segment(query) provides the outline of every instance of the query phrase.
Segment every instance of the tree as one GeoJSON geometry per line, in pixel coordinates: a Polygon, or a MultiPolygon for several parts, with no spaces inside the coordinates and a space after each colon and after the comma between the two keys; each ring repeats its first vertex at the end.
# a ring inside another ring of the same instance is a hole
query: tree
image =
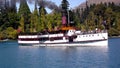
{"type": "Polygon", "coordinates": [[[24,25],[25,23],[24,28],[25,32],[30,32],[29,28],[30,30],[30,24],[29,26],[30,22],[30,15],[31,13],[28,5],[26,0],[21,0],[20,4],[20,8],[19,9],[18,14],[20,18],[23,17],[24,17],[24,25]]]}
{"type": "Polygon", "coordinates": [[[20,3],[20,5],[18,13],[20,16],[20,18],[22,14],[23,16],[26,15],[24,16],[29,17],[30,12],[31,13],[28,5],[26,0],[21,0],[20,3]]]}
{"type": "Polygon", "coordinates": [[[17,39],[17,29],[16,31],[13,27],[9,27],[0,32],[0,40],[3,39],[17,39]]]}
{"type": "Polygon", "coordinates": [[[10,39],[16,39],[17,37],[17,32],[14,28],[10,27],[9,27],[5,30],[7,38],[10,39]]]}
{"type": "Polygon", "coordinates": [[[4,10],[3,7],[0,7],[0,26],[2,26],[4,24],[3,19],[3,14],[4,10]]]}
{"type": "Polygon", "coordinates": [[[53,14],[47,14],[46,16],[47,20],[47,24],[46,24],[50,32],[51,30],[52,32],[53,24],[53,14]]]}
{"type": "Polygon", "coordinates": [[[18,22],[17,21],[18,21],[17,10],[16,10],[16,5],[15,5],[15,2],[10,2],[13,1],[13,0],[10,1],[8,2],[5,1],[5,4],[3,6],[0,6],[0,26],[1,26],[1,28],[3,30],[9,27],[13,27],[14,29],[17,29],[18,28],[18,22]],[[10,6],[9,4],[11,4],[10,6]],[[9,3],[9,4],[6,3],[9,3]]]}
{"type": "Polygon", "coordinates": [[[120,12],[118,13],[116,13],[115,26],[116,30],[117,28],[118,31],[120,35],[120,12]]]}
{"type": "Polygon", "coordinates": [[[67,11],[67,10],[69,6],[69,4],[67,0],[62,0],[62,4],[61,5],[63,10],[67,11]]]}
{"type": "Polygon", "coordinates": [[[16,13],[12,12],[9,12],[8,15],[9,23],[9,27],[13,27],[14,29],[18,29],[19,24],[18,19],[17,11],[16,13]]]}
{"type": "Polygon", "coordinates": [[[19,28],[20,32],[25,32],[25,27],[24,29],[25,25],[24,20],[25,22],[23,15],[20,20],[20,24],[19,28]]]}
{"type": "Polygon", "coordinates": [[[75,10],[74,15],[75,15],[74,18],[74,22],[78,22],[80,19],[80,24],[78,23],[76,23],[78,28],[84,29],[86,25],[87,28],[85,29],[89,29],[91,30],[96,28],[94,27],[96,27],[100,29],[104,29],[104,28],[108,29],[109,35],[109,36],[118,35],[120,34],[120,29],[119,25],[120,27],[120,21],[119,23],[120,19],[120,6],[118,5],[113,4],[115,3],[104,3],[106,4],[101,3],[96,5],[95,4],[91,5],[89,6],[91,7],[86,7],[90,10],[88,10],[88,14],[86,14],[87,10],[86,8],[81,10],[81,12],[79,8],[75,10]],[[78,16],[79,14],[80,12],[80,17],[78,16]]]}
{"type": "Polygon", "coordinates": [[[57,12],[54,12],[53,15],[53,23],[56,27],[60,27],[62,23],[61,20],[61,13],[57,12]]]}
{"type": "Polygon", "coordinates": [[[46,27],[46,15],[45,11],[46,11],[44,7],[43,6],[40,10],[40,29],[39,27],[40,31],[43,31],[46,27]]]}
{"type": "Polygon", "coordinates": [[[39,31],[39,28],[38,27],[40,22],[39,21],[38,10],[35,8],[33,13],[31,15],[31,21],[30,28],[30,32],[35,32],[39,31]]]}
{"type": "Polygon", "coordinates": [[[4,39],[3,38],[2,32],[0,32],[0,40],[4,39]]]}
{"type": "Polygon", "coordinates": [[[112,8],[108,7],[105,11],[104,16],[105,14],[105,18],[107,22],[108,27],[111,28],[113,26],[111,26],[113,22],[111,21],[113,20],[115,16],[113,10],[112,12],[112,8]]]}
{"type": "Polygon", "coordinates": [[[9,26],[9,25],[8,12],[6,6],[2,6],[4,7],[0,7],[0,22],[1,30],[3,30],[9,26]]]}
{"type": "Polygon", "coordinates": [[[87,20],[88,20],[87,25],[89,26],[88,28],[89,30],[93,30],[97,27],[98,23],[97,26],[94,21],[96,17],[92,11],[90,12],[89,13],[87,20]]]}

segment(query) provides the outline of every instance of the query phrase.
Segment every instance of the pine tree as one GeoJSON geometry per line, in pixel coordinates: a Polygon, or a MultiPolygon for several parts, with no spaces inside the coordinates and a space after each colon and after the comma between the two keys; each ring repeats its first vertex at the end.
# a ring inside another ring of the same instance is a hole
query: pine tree
{"type": "Polygon", "coordinates": [[[6,5],[2,6],[4,7],[0,6],[0,22],[1,30],[2,30],[6,29],[9,25],[9,18],[8,20],[9,16],[8,18],[8,13],[6,5]]]}
{"type": "Polygon", "coordinates": [[[37,8],[35,8],[33,13],[31,15],[31,21],[30,28],[30,32],[37,32],[39,28],[38,27],[40,22],[39,21],[38,11],[37,8]]]}
{"type": "Polygon", "coordinates": [[[43,31],[46,27],[46,14],[45,10],[46,12],[45,8],[42,7],[40,10],[40,31],[43,31]]]}
{"type": "Polygon", "coordinates": [[[69,6],[69,4],[67,0],[62,0],[62,4],[61,5],[63,10],[67,11],[67,10],[69,6]]]}
{"type": "Polygon", "coordinates": [[[20,7],[18,13],[20,18],[23,17],[24,17],[24,25],[25,27],[24,28],[25,32],[30,32],[29,28],[30,30],[30,15],[31,13],[28,5],[26,0],[21,0],[20,5],[20,7]]]}
{"type": "Polygon", "coordinates": [[[120,35],[120,12],[118,13],[116,13],[116,22],[115,20],[116,24],[116,28],[119,32],[120,35]]]}
{"type": "Polygon", "coordinates": [[[21,32],[25,32],[25,26],[24,22],[25,22],[23,15],[20,20],[20,24],[19,29],[21,32]]]}
{"type": "Polygon", "coordinates": [[[16,11],[16,13],[12,12],[9,12],[8,15],[9,23],[9,27],[13,27],[14,29],[18,29],[19,24],[18,21],[18,16],[16,11]]]}
{"type": "Polygon", "coordinates": [[[87,20],[88,18],[88,27],[89,25],[88,29],[90,30],[94,30],[95,28],[96,27],[98,26],[96,25],[95,24],[94,20],[96,16],[95,16],[93,12],[92,11],[90,12],[89,13],[87,20]]]}
{"type": "Polygon", "coordinates": [[[21,15],[25,16],[23,15],[29,16],[30,12],[31,13],[28,5],[26,0],[21,0],[20,3],[20,5],[18,13],[21,17],[21,15]]]}
{"type": "Polygon", "coordinates": [[[47,24],[46,24],[48,29],[50,30],[48,31],[52,31],[53,24],[52,26],[53,22],[53,14],[47,14],[46,19],[47,17],[46,21],[47,19],[47,24]]]}
{"type": "Polygon", "coordinates": [[[56,27],[60,27],[62,23],[61,22],[61,13],[57,12],[54,12],[53,15],[53,23],[56,27]]]}

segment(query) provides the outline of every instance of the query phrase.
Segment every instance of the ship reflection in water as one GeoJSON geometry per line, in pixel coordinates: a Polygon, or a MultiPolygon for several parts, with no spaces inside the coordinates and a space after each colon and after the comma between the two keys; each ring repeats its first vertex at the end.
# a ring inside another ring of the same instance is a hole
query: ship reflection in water
{"type": "Polygon", "coordinates": [[[28,46],[30,47],[26,46],[19,46],[19,49],[22,51],[26,51],[22,53],[27,56],[28,55],[29,55],[29,59],[32,59],[32,61],[38,62],[37,63],[37,64],[35,63],[31,65],[34,65],[36,68],[36,66],[40,66],[42,68],[62,68],[60,67],[67,68],[79,68],[77,67],[84,68],[108,68],[108,65],[107,64],[109,59],[108,52],[108,47],[104,46],[106,47],[38,47],[28,46]],[[33,50],[35,51],[30,51],[33,50]],[[35,54],[32,54],[33,53],[35,54]],[[34,58],[34,60],[33,59],[34,58]]]}

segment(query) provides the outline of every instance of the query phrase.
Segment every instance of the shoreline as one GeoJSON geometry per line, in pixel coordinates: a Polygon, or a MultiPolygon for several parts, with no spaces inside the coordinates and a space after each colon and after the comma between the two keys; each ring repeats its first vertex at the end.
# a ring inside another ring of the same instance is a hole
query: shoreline
{"type": "Polygon", "coordinates": [[[114,36],[108,37],[108,39],[111,38],[120,38],[120,34],[119,36],[114,36]]]}
{"type": "Polygon", "coordinates": [[[2,39],[4,40],[0,40],[0,42],[4,42],[13,41],[17,41],[17,39],[12,40],[14,39],[2,39]]]}
{"type": "MultiPolygon", "coordinates": [[[[0,40],[0,42],[12,41],[18,40],[16,39],[12,40],[14,39],[2,39],[4,40],[0,40]]],[[[120,34],[119,36],[114,36],[108,37],[108,39],[115,38],[120,38],[120,34]]]]}

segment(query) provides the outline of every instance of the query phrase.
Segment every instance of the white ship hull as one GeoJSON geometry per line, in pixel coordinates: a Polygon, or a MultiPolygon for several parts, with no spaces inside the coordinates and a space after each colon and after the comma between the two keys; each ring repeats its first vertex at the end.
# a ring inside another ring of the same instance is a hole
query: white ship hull
{"type": "MultiPolygon", "coordinates": [[[[108,34],[106,31],[105,33],[101,33],[89,34],[81,34],[83,35],[79,34],[77,35],[76,38],[73,39],[71,43],[69,40],[70,39],[65,39],[65,37],[62,38],[64,39],[58,40],[51,40],[53,41],[49,40],[45,41],[37,40],[30,40],[32,41],[28,40],[18,40],[18,43],[22,45],[27,45],[31,46],[29,45],[36,46],[108,46],[108,34]]],[[[21,38],[37,38],[41,36],[37,35],[39,36],[35,35],[25,35],[27,36],[22,35],[18,37],[21,38]]],[[[47,35],[49,36],[45,35],[46,37],[53,36],[53,35],[47,35]]],[[[60,36],[62,36],[61,33],[60,36]]],[[[56,36],[57,36],[59,35],[54,35],[56,36]]]]}
{"type": "Polygon", "coordinates": [[[108,40],[104,40],[102,41],[98,41],[85,43],[79,43],[81,42],[74,43],[76,42],[68,43],[64,43],[52,44],[32,44],[32,46],[44,46],[55,47],[53,46],[57,47],[55,46],[59,47],[70,46],[107,46],[108,44],[108,40]]]}

